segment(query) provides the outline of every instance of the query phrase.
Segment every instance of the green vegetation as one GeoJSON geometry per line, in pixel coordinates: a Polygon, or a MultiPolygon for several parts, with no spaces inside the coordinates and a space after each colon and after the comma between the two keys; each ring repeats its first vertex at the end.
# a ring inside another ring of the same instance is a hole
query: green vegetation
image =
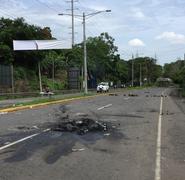
{"type": "Polygon", "coordinates": [[[18,107],[22,106],[31,105],[45,103],[50,102],[54,102],[59,100],[63,100],[73,98],[78,98],[83,97],[96,95],[96,93],[88,93],[88,95],[83,93],[78,94],[80,93],[71,95],[63,96],[53,96],[45,98],[39,98],[30,102],[21,103],[20,101],[20,103],[16,103],[14,106],[14,107],[18,107]]]}
{"type": "Polygon", "coordinates": [[[179,84],[179,85],[182,89],[183,90],[182,95],[185,96],[185,64],[184,60],[176,60],[178,61],[167,64],[164,65],[164,75],[162,76],[167,77],[172,79],[174,83],[179,84]]]}
{"type": "MultiPolygon", "coordinates": [[[[68,50],[31,51],[12,51],[12,44],[13,40],[34,40],[55,39],[52,35],[49,27],[42,28],[37,26],[27,24],[22,17],[14,20],[0,18],[0,24],[1,28],[0,35],[0,64],[13,64],[14,68],[15,91],[18,92],[25,91],[23,92],[35,91],[39,90],[38,65],[39,60],[41,64],[42,82],[44,87],[48,86],[51,89],[60,90],[68,88],[67,73],[69,68],[76,67],[82,70],[83,64],[83,43],[77,44],[72,49],[68,50]],[[53,66],[54,68],[54,74],[53,71],[53,66]]],[[[101,33],[99,36],[87,38],[87,48],[88,76],[96,77],[97,82],[104,81],[111,81],[115,84],[131,84],[131,78],[132,60],[126,61],[120,58],[118,51],[118,47],[115,46],[114,38],[107,33],[101,33]]],[[[141,68],[142,80],[145,85],[152,84],[155,82],[157,78],[161,76],[162,72],[162,67],[156,64],[156,60],[150,57],[134,58],[134,84],[139,86],[140,76],[140,66],[141,68]]]]}

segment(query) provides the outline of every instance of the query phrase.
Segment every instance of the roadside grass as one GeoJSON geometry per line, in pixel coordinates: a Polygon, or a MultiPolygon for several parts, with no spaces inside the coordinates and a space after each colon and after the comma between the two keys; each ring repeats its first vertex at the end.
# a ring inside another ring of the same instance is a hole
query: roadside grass
{"type": "MultiPolygon", "coordinates": [[[[63,95],[43,97],[38,97],[38,98],[28,102],[19,102],[12,105],[1,108],[0,109],[1,110],[3,109],[15,107],[15,108],[18,107],[35,105],[45,103],[53,102],[61,100],[66,100],[72,98],[77,98],[91,96],[97,95],[97,93],[95,92],[91,92],[87,94],[85,94],[81,92],[82,93],[75,94],[63,95]]],[[[129,87],[121,89],[116,89],[112,91],[113,92],[121,92],[131,90],[138,90],[146,88],[150,88],[152,86],[148,87],[150,86],[144,86],[140,87],[129,87]]],[[[108,93],[104,93],[102,94],[107,94],[112,93],[110,92],[108,93]]],[[[4,98],[1,100],[5,100],[4,98]]]]}
{"type": "Polygon", "coordinates": [[[81,97],[92,96],[96,94],[97,93],[91,93],[87,94],[81,93],[77,95],[76,94],[67,96],[56,97],[52,96],[54,97],[50,96],[49,98],[49,96],[46,98],[47,97],[43,98],[39,98],[35,100],[28,102],[23,102],[25,103],[20,102],[13,105],[13,107],[17,107],[31,105],[42,104],[40,103],[54,102],[59,100],[63,100],[73,98],[77,98],[81,97]]]}
{"type": "Polygon", "coordinates": [[[5,96],[3,96],[1,97],[0,95],[0,101],[3,100],[9,99],[5,96]]]}
{"type": "Polygon", "coordinates": [[[183,90],[182,91],[182,96],[184,99],[185,95],[185,89],[183,90]]]}

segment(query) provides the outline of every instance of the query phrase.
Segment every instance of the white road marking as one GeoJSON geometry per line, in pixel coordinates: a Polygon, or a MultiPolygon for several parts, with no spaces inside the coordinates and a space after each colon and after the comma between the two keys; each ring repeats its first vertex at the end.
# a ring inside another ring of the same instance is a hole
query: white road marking
{"type": "Polygon", "coordinates": [[[126,100],[130,99],[129,96],[128,98],[124,98],[124,100],[126,100]]]}
{"type": "Polygon", "coordinates": [[[43,132],[47,132],[51,130],[50,128],[43,130],[43,132]]]}
{"type": "Polygon", "coordinates": [[[78,149],[73,148],[72,151],[75,152],[80,151],[84,151],[86,149],[82,148],[78,149]]]}
{"type": "Polygon", "coordinates": [[[8,144],[4,146],[0,147],[0,151],[12,146],[24,141],[28,139],[30,139],[34,137],[39,135],[41,133],[37,133],[32,135],[19,140],[8,144]]]}
{"type": "Polygon", "coordinates": [[[97,109],[97,110],[101,110],[108,107],[112,106],[112,104],[108,104],[108,105],[103,106],[97,109]]]}
{"type": "Polygon", "coordinates": [[[160,112],[158,122],[158,129],[157,140],[156,155],[156,160],[155,175],[155,180],[161,180],[161,134],[162,128],[161,130],[162,124],[162,120],[163,104],[163,97],[161,97],[160,106],[160,112]]]}
{"type": "MultiPolygon", "coordinates": [[[[31,135],[21,139],[13,142],[5,145],[5,146],[0,147],[0,151],[10,147],[17,144],[29,139],[30,139],[41,134],[42,133],[38,133],[31,135]]],[[[51,130],[50,129],[47,129],[43,130],[43,132],[47,132],[51,130]]]]}

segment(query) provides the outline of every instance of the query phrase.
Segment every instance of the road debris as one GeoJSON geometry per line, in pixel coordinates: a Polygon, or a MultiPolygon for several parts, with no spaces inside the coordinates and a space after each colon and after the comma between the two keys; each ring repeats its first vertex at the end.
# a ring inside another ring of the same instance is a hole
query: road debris
{"type": "Polygon", "coordinates": [[[114,93],[110,93],[109,96],[118,96],[118,94],[114,93]]]}
{"type": "Polygon", "coordinates": [[[86,148],[82,148],[78,149],[74,148],[71,150],[74,152],[80,151],[84,151],[85,149],[86,148]]]}
{"type": "Polygon", "coordinates": [[[130,93],[129,92],[128,96],[135,97],[137,97],[139,95],[130,93]]]}
{"type": "Polygon", "coordinates": [[[89,115],[85,113],[79,113],[81,112],[77,113],[74,115],[79,116],[83,116],[84,117],[89,115]]]}
{"type": "Polygon", "coordinates": [[[104,136],[110,136],[110,133],[105,133],[104,136]]]}
{"type": "Polygon", "coordinates": [[[39,127],[35,125],[36,126],[32,126],[32,129],[39,129],[39,127]]]}
{"type": "Polygon", "coordinates": [[[85,133],[96,131],[107,131],[107,124],[103,122],[99,121],[96,121],[92,119],[88,118],[82,118],[79,120],[69,120],[64,122],[60,122],[54,125],[51,129],[53,131],[70,132],[75,132],[80,135],[87,134],[85,133]]]}
{"type": "Polygon", "coordinates": [[[17,129],[20,130],[27,131],[32,130],[39,129],[39,127],[35,125],[35,126],[30,127],[26,126],[18,126],[17,129]]]}
{"type": "Polygon", "coordinates": [[[10,142],[5,142],[4,145],[6,145],[10,144],[10,142]]]}

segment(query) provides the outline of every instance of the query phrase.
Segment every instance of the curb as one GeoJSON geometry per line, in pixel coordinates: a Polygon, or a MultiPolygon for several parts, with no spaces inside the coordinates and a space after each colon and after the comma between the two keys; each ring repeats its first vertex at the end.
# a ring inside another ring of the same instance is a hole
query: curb
{"type": "Polygon", "coordinates": [[[0,113],[5,113],[17,111],[22,110],[35,108],[39,107],[43,107],[44,106],[57,104],[61,103],[65,103],[77,100],[86,99],[100,96],[104,96],[108,94],[102,94],[100,95],[96,95],[81,97],[72,98],[59,100],[55,100],[50,102],[40,103],[39,104],[27,105],[18,107],[14,107],[8,108],[0,109],[0,113]]]}

